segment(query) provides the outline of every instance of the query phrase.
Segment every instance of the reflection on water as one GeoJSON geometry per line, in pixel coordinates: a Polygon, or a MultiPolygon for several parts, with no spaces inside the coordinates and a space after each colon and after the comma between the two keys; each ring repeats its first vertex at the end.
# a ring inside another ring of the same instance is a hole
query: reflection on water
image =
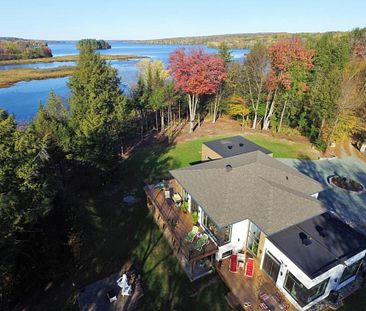
{"type": "MultiPolygon", "coordinates": [[[[66,100],[70,94],[67,85],[68,77],[61,78],[42,80],[36,80],[25,82],[20,82],[9,88],[0,88],[0,108],[4,108],[15,115],[18,121],[26,121],[32,118],[38,110],[38,106],[40,102],[45,103],[51,89],[59,96],[66,100]]],[[[112,48],[108,50],[101,50],[99,54],[125,54],[141,56],[147,56],[153,59],[161,59],[166,66],[168,64],[169,54],[177,48],[183,46],[173,45],[161,45],[139,44],[111,41],[112,48]]],[[[109,61],[112,66],[116,68],[121,79],[121,88],[133,86],[136,82],[138,77],[138,69],[136,65],[139,59],[133,59],[129,60],[115,60],[109,61]]],[[[73,55],[78,53],[74,42],[62,42],[58,43],[50,43],[49,46],[52,50],[54,56],[73,55]]],[[[4,66],[0,66],[0,70],[19,68],[55,68],[61,66],[73,66],[76,62],[56,62],[52,63],[21,64],[4,66]]],[[[243,58],[244,54],[248,53],[248,50],[242,49],[232,51],[233,58],[237,60],[243,58]]],[[[208,52],[213,53],[217,53],[216,49],[200,46],[208,52]]],[[[192,46],[184,46],[187,48],[192,48],[192,46]]]]}
{"type": "Polygon", "coordinates": [[[24,64],[4,65],[0,65],[0,70],[5,70],[21,68],[29,68],[44,69],[55,68],[63,66],[75,66],[75,62],[73,61],[69,61],[67,62],[62,62],[42,63],[38,63],[24,64]]]}

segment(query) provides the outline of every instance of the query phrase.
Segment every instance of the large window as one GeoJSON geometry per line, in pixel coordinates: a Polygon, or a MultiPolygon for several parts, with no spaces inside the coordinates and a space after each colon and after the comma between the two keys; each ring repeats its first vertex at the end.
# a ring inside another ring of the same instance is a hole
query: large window
{"type": "Polygon", "coordinates": [[[356,275],[359,268],[361,264],[361,261],[358,261],[345,268],[340,280],[340,284],[341,283],[356,275]]]}
{"type": "Polygon", "coordinates": [[[323,295],[326,289],[327,285],[329,281],[329,278],[309,289],[306,288],[291,272],[287,272],[286,278],[285,282],[284,287],[292,297],[302,308],[317,298],[323,295]]]}
{"type": "Polygon", "coordinates": [[[232,226],[230,225],[220,230],[207,215],[207,214],[203,212],[203,224],[205,228],[209,231],[214,238],[218,244],[220,246],[221,246],[230,242],[231,240],[231,228],[232,226]]]}
{"type": "Polygon", "coordinates": [[[279,261],[269,252],[267,251],[265,254],[263,264],[263,270],[270,276],[272,280],[276,283],[280,269],[281,265],[279,261]]]}
{"type": "Polygon", "coordinates": [[[259,244],[261,231],[260,230],[254,223],[250,222],[248,231],[247,246],[248,250],[250,250],[252,254],[256,256],[258,251],[259,244]]]}

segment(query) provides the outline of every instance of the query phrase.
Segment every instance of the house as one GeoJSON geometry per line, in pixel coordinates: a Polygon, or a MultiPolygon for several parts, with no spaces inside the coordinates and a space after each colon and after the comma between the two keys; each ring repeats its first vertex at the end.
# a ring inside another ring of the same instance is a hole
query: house
{"type": "Polygon", "coordinates": [[[212,160],[217,159],[225,158],[237,155],[254,151],[260,151],[265,154],[272,156],[272,152],[258,145],[243,137],[244,136],[237,136],[229,137],[224,139],[220,139],[202,143],[202,161],[212,160]]]}
{"type": "Polygon", "coordinates": [[[319,192],[323,190],[322,185],[272,157],[269,151],[236,136],[221,140],[205,143],[202,148],[203,163],[171,171],[172,179],[164,189],[171,188],[176,197],[165,196],[160,189],[153,185],[145,187],[149,206],[157,222],[175,251],[177,257],[188,276],[192,281],[212,272],[213,265],[230,290],[239,305],[244,306],[245,301],[250,301],[253,305],[258,299],[258,291],[277,291],[297,310],[308,310],[313,307],[327,306],[329,293],[339,292],[357,280],[362,261],[366,252],[366,238],[355,230],[328,212],[326,208],[317,198],[319,192]],[[259,285],[259,280],[247,281],[244,277],[234,276],[228,270],[229,260],[232,254],[243,253],[255,259],[257,274],[264,278],[259,285]],[[195,249],[194,244],[184,239],[193,227],[190,212],[197,215],[200,232],[208,235],[209,239],[203,249],[195,249]],[[188,203],[188,213],[181,213],[177,197],[188,203]]]}

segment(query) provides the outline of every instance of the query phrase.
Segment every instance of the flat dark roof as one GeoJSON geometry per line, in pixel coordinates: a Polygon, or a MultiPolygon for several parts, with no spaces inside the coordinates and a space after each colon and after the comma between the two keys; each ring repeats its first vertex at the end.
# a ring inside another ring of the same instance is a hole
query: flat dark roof
{"type": "Polygon", "coordinates": [[[227,137],[229,138],[220,139],[203,143],[212,150],[220,155],[224,158],[255,151],[260,151],[266,154],[272,154],[272,152],[267,149],[260,146],[248,140],[241,136],[227,137]]]}
{"type": "Polygon", "coordinates": [[[330,269],[352,257],[358,253],[366,249],[366,237],[330,213],[325,213],[307,220],[276,233],[272,234],[267,238],[275,245],[292,261],[311,279],[313,279],[330,269]]]}

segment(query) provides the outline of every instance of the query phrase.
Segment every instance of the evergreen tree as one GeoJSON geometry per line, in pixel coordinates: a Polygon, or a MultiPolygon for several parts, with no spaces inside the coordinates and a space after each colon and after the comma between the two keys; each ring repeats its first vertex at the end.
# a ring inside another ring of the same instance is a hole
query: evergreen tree
{"type": "Polygon", "coordinates": [[[81,50],[80,59],[74,73],[69,82],[69,87],[71,92],[70,101],[70,125],[75,134],[72,139],[71,150],[74,158],[88,163],[100,169],[106,169],[113,165],[116,154],[116,143],[120,134],[116,131],[122,127],[118,122],[123,122],[121,113],[124,109],[126,100],[121,91],[120,86],[120,80],[117,75],[117,70],[113,68],[90,49],[81,50]]]}

